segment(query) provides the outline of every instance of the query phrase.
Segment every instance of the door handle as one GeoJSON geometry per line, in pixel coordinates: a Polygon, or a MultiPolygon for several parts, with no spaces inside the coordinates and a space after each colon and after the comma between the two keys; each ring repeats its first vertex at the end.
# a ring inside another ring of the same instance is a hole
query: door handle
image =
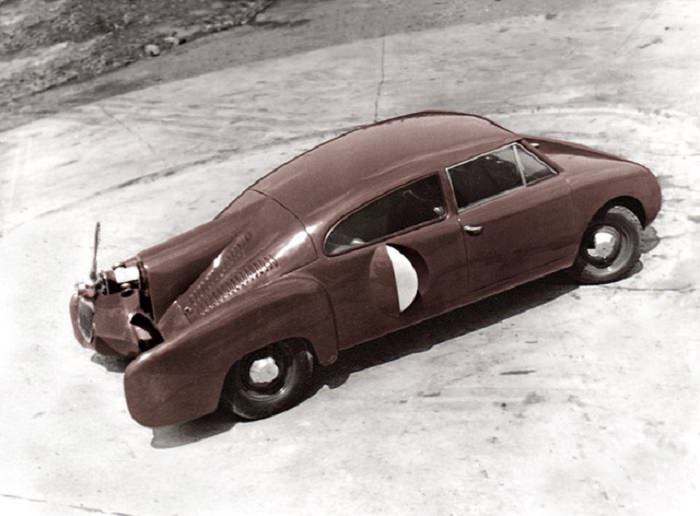
{"type": "Polygon", "coordinates": [[[472,226],[467,224],[463,226],[463,230],[467,233],[471,235],[480,235],[483,229],[483,226],[472,226]]]}

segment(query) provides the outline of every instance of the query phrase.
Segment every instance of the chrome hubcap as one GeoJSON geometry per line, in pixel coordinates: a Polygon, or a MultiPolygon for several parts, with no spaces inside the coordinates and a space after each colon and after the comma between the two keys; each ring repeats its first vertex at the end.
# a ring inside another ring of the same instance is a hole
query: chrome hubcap
{"type": "Polygon", "coordinates": [[[597,228],[591,237],[587,252],[590,257],[597,261],[608,261],[614,257],[619,251],[621,237],[618,230],[610,226],[602,226],[597,228]]]}
{"type": "Polygon", "coordinates": [[[275,380],[279,375],[280,369],[273,357],[266,357],[255,360],[251,363],[248,374],[251,381],[256,384],[267,384],[275,380]]]}

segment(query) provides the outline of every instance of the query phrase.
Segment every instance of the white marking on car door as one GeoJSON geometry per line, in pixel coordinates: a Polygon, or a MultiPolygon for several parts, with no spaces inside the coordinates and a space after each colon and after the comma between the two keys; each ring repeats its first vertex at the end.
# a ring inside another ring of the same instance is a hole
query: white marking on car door
{"type": "Polygon", "coordinates": [[[402,312],[411,305],[418,293],[418,277],[415,269],[407,257],[402,254],[399,250],[391,246],[386,246],[387,252],[393,269],[399,306],[399,311],[402,312]]]}

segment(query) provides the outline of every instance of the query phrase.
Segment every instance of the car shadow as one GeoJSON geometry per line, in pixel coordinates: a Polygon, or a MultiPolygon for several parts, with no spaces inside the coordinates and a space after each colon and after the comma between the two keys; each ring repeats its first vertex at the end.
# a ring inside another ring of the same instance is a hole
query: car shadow
{"type": "MultiPolygon", "coordinates": [[[[549,302],[578,288],[564,273],[557,273],[471,305],[450,312],[410,327],[341,352],[337,361],[330,366],[318,368],[307,397],[312,396],[325,385],[333,389],[343,386],[351,374],[416,353],[426,351],[441,343],[486,327],[545,303],[549,302]]],[[[190,422],[164,427],[154,428],[151,444],[154,448],[169,448],[187,445],[230,430],[237,424],[256,424],[238,418],[219,409],[214,413],[190,422]]]]}
{"type": "Polygon", "coordinates": [[[128,365],[133,359],[128,357],[105,355],[95,352],[91,357],[90,361],[104,367],[106,371],[110,372],[123,373],[128,365]]]}
{"type": "Polygon", "coordinates": [[[197,442],[206,438],[226,432],[242,421],[233,414],[219,409],[213,413],[189,422],[166,426],[153,428],[153,436],[151,442],[151,447],[162,449],[177,447],[197,442]]]}
{"type": "Polygon", "coordinates": [[[331,366],[320,368],[315,376],[315,383],[311,393],[316,392],[325,386],[334,389],[343,385],[352,374],[382,364],[396,360],[408,355],[427,351],[435,346],[490,326],[540,305],[545,304],[578,288],[565,273],[556,273],[539,280],[532,282],[442,315],[341,352],[337,361],[331,366]]]}
{"type": "MultiPolygon", "coordinates": [[[[341,352],[336,362],[330,366],[318,368],[308,398],[325,386],[334,389],[342,386],[352,374],[372,367],[399,359],[405,356],[426,351],[441,343],[482,329],[568,294],[577,289],[578,285],[572,282],[565,272],[558,272],[538,280],[412,326],[341,352]]],[[[152,447],[162,449],[183,446],[229,431],[237,424],[255,424],[239,419],[234,415],[220,409],[213,413],[193,421],[153,429],[152,447]]],[[[105,367],[108,371],[123,372],[130,360],[116,357],[107,357],[95,354],[92,361],[105,367]]],[[[654,227],[648,227],[642,233],[641,251],[644,255],[654,249],[660,242],[654,227]]],[[[636,274],[644,268],[640,260],[631,273],[636,274]]]]}
{"type": "Polygon", "coordinates": [[[656,248],[660,242],[656,229],[653,226],[649,226],[643,230],[641,234],[641,242],[640,246],[642,254],[645,254],[656,248]]]}
{"type": "MultiPolygon", "coordinates": [[[[487,327],[563,296],[578,288],[565,271],[560,271],[535,281],[439,316],[372,341],[367,342],[341,352],[337,361],[331,366],[320,368],[315,377],[315,383],[311,391],[311,396],[325,386],[334,389],[344,384],[351,374],[416,353],[426,351],[441,343],[487,327]]],[[[642,231],[640,248],[643,255],[648,253],[659,244],[658,232],[650,225],[642,231]]],[[[643,269],[643,262],[639,260],[629,275],[634,276],[643,269]]]]}

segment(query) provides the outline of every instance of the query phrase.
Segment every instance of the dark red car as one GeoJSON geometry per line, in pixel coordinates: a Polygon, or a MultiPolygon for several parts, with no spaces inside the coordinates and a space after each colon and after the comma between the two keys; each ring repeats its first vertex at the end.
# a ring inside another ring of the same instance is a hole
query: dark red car
{"type": "Polygon", "coordinates": [[[93,283],[81,286],[71,301],[71,315],[77,340],[100,353],[134,356],[125,373],[126,398],[131,415],[143,425],[156,426],[189,420],[213,411],[221,404],[245,419],[264,418],[300,402],[315,366],[333,363],[341,350],[565,268],[581,283],[603,283],[623,278],[640,258],[640,231],[658,215],[661,197],[658,182],[647,168],[618,157],[565,142],[516,134],[480,117],[455,113],[429,112],[400,117],[351,131],[292,159],[252,185],[211,221],[143,252],[109,270],[92,274],[93,283]]]}

